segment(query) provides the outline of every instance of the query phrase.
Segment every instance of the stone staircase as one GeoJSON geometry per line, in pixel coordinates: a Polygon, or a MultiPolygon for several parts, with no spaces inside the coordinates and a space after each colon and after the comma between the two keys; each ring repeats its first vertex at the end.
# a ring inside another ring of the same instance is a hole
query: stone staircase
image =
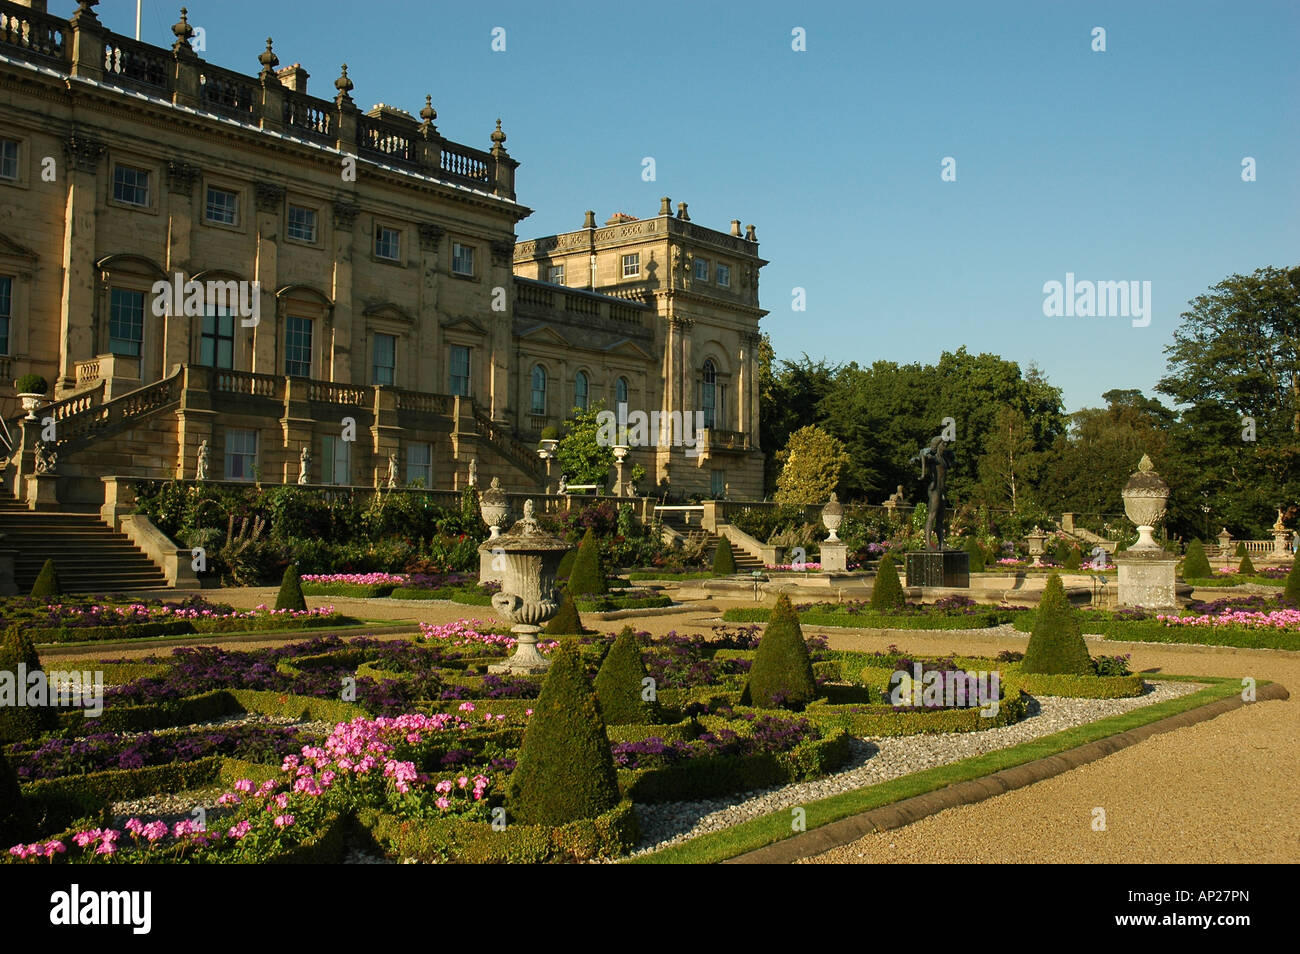
{"type": "Polygon", "coordinates": [[[18,550],[15,565],[15,582],[20,595],[28,594],[45,560],[54,558],[64,593],[113,593],[166,588],[168,584],[162,570],[153,563],[124,534],[112,530],[94,514],[33,512],[15,501],[4,499],[0,501],[0,547],[18,550]]]}
{"type": "MultiPolygon", "coordinates": [[[[754,570],[765,571],[765,565],[758,559],[739,547],[732,544],[732,550],[738,574],[750,575],[754,570]]],[[[703,530],[695,530],[692,535],[699,534],[708,537],[709,547],[708,565],[711,565],[721,537],[703,530]]]]}

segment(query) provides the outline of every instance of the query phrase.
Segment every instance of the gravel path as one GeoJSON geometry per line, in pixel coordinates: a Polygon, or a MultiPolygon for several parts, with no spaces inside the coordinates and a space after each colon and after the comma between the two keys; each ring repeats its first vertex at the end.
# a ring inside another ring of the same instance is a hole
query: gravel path
{"type": "Polygon", "coordinates": [[[839,771],[820,779],[714,799],[639,805],[635,808],[643,837],[634,854],[652,851],[710,832],[721,830],[755,817],[1007,747],[1110,716],[1194,692],[1200,684],[1156,682],[1140,697],[1105,700],[1041,697],[1031,704],[1029,717],[1013,725],[975,732],[860,739],[854,740],[850,760],[839,771]]]}

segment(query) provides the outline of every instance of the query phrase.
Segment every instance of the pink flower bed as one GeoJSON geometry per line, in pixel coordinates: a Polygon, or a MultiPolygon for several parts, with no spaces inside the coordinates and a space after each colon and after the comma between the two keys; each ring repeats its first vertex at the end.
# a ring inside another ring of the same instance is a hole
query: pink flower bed
{"type": "MultiPolygon", "coordinates": [[[[423,640],[443,640],[454,646],[466,646],[476,644],[504,647],[508,650],[514,649],[518,639],[514,635],[495,633],[487,631],[493,624],[478,619],[468,620],[463,619],[443,624],[419,623],[423,640]]],[[[538,641],[538,649],[548,650],[558,646],[558,641],[538,641]]]]}
{"type": "Polygon", "coordinates": [[[1224,612],[1217,615],[1189,616],[1157,615],[1157,619],[1167,626],[1200,627],[1218,627],[1229,626],[1253,629],[1266,629],[1293,630],[1300,629],[1300,610],[1288,609],[1266,612],[1241,610],[1224,612]]]}
{"type": "Polygon", "coordinates": [[[410,580],[406,574],[395,574],[383,572],[370,572],[372,573],[348,574],[343,573],[325,574],[305,574],[300,576],[301,582],[328,584],[334,583],[364,585],[404,585],[410,580]]]}
{"type": "Polygon", "coordinates": [[[172,619],[183,620],[202,620],[249,619],[268,615],[292,618],[302,618],[333,615],[334,606],[323,606],[303,611],[286,609],[282,610],[271,609],[265,604],[260,604],[252,610],[243,611],[217,612],[211,610],[168,606],[147,606],[139,603],[119,606],[96,604],[88,609],[72,606],[65,607],[60,604],[49,604],[49,612],[69,618],[92,617],[105,624],[134,623],[172,619]]]}

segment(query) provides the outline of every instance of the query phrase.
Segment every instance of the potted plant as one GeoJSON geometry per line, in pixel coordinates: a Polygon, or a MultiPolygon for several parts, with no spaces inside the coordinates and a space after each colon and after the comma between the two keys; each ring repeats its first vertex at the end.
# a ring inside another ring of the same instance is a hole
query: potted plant
{"type": "Polygon", "coordinates": [[[546,453],[542,456],[553,455],[558,445],[558,429],[553,425],[547,425],[542,431],[540,437],[540,445],[539,450],[546,453]]]}
{"type": "Polygon", "coordinates": [[[35,410],[40,406],[48,390],[48,384],[45,379],[38,375],[29,373],[18,378],[14,383],[15,389],[29,420],[36,420],[35,410]]]}

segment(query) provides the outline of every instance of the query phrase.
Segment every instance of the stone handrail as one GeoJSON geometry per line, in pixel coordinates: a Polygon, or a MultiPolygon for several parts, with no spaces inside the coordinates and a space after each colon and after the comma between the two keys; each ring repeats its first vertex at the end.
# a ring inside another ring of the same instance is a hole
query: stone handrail
{"type": "Polygon", "coordinates": [[[454,397],[450,395],[419,392],[404,390],[396,390],[396,406],[399,411],[409,411],[447,415],[452,413],[454,405],[454,397]]]}
{"type": "Polygon", "coordinates": [[[495,162],[489,153],[466,146],[445,141],[441,144],[439,165],[442,172],[451,176],[472,183],[477,187],[491,186],[490,171],[495,162]]]}
{"type": "Polygon", "coordinates": [[[123,514],[117,519],[115,527],[127,536],[154,564],[162,569],[169,586],[183,588],[197,588],[201,584],[193,568],[191,550],[179,546],[160,530],[144,514],[123,514]]]}
{"type": "Polygon", "coordinates": [[[0,2],[0,47],[16,47],[27,53],[58,60],[65,59],[67,23],[60,18],[11,2],[0,2]]]}
{"type": "Polygon", "coordinates": [[[533,449],[519,440],[503,426],[496,423],[484,412],[475,405],[473,412],[480,435],[502,455],[522,471],[531,476],[541,485],[545,477],[545,472],[540,460],[533,449]]]}
{"type": "Polygon", "coordinates": [[[228,370],[216,370],[211,373],[212,391],[281,399],[284,378],[274,375],[228,370]]]}
{"type": "Polygon", "coordinates": [[[749,435],[738,431],[727,430],[716,428],[705,428],[702,435],[702,442],[707,449],[744,450],[749,448],[749,435]]]}
{"type": "Polygon", "coordinates": [[[372,388],[366,387],[319,381],[312,379],[309,384],[308,399],[316,402],[346,406],[357,406],[368,407],[373,404],[371,397],[372,388]]]}
{"type": "Polygon", "coordinates": [[[93,381],[98,380],[101,376],[101,360],[97,357],[92,359],[75,362],[75,371],[76,385],[80,387],[93,381]]]}
{"type": "Polygon", "coordinates": [[[772,565],[781,565],[785,563],[784,547],[767,545],[750,536],[731,524],[719,524],[714,532],[720,537],[724,537],[754,558],[760,560],[765,566],[772,565]]]}
{"type": "Polygon", "coordinates": [[[251,122],[255,121],[261,105],[262,96],[260,87],[249,78],[236,72],[204,63],[200,77],[200,100],[206,109],[230,117],[251,122]]]}
{"type": "Polygon", "coordinates": [[[170,72],[167,54],[162,49],[110,32],[104,32],[104,61],[102,65],[106,79],[142,87],[153,92],[167,92],[170,84],[170,72]]]}
{"type": "Polygon", "coordinates": [[[412,130],[386,120],[362,115],[358,120],[359,147],[363,150],[382,155],[386,161],[412,166],[419,164],[412,130]]]}
{"type": "Polygon", "coordinates": [[[68,407],[66,415],[60,419],[56,418],[56,443],[61,453],[68,453],[76,450],[90,441],[119,431],[140,419],[166,407],[179,403],[183,384],[182,372],[178,369],[171,376],[99,405],[89,400],[95,392],[85,392],[59,403],[68,407]],[[87,402],[73,405],[74,400],[87,402]]]}
{"type": "Polygon", "coordinates": [[[334,128],[333,117],[336,111],[335,106],[331,102],[285,89],[284,94],[284,102],[282,112],[282,123],[296,133],[302,134],[325,143],[332,141],[334,128]]]}

